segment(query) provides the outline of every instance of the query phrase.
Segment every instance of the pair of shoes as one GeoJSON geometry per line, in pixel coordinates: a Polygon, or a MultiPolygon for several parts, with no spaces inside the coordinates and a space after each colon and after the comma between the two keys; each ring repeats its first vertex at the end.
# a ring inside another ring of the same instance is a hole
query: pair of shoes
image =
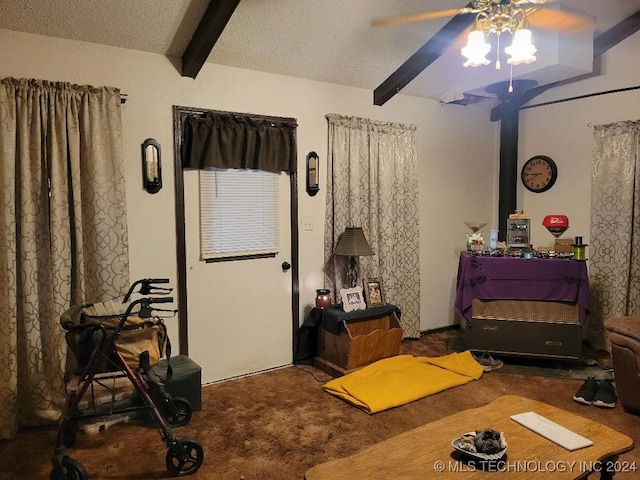
{"type": "Polygon", "coordinates": [[[593,403],[595,406],[607,408],[616,408],[617,398],[615,388],[609,378],[604,380],[600,381],[593,403]]]}
{"type": "Polygon", "coordinates": [[[614,387],[610,379],[606,379],[598,382],[593,377],[589,377],[579,389],[573,397],[574,401],[587,405],[594,405],[605,408],[615,408],[617,402],[617,398],[614,387]]]}
{"type": "Polygon", "coordinates": [[[489,372],[503,367],[503,361],[498,359],[494,359],[494,358],[486,352],[480,356],[473,355],[474,358],[479,364],[483,366],[483,372],[489,372]]]}

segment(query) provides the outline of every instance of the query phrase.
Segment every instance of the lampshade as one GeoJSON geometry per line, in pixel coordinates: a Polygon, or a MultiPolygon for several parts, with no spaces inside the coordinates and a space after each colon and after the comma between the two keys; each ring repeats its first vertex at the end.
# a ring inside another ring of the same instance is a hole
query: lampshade
{"type": "Polygon", "coordinates": [[[527,29],[518,29],[513,36],[512,46],[504,48],[506,53],[511,56],[507,61],[509,64],[516,65],[533,63],[536,59],[535,54],[537,50],[531,41],[532,35],[531,31],[527,29]]]}
{"type": "Polygon", "coordinates": [[[374,255],[374,254],[367,240],[361,227],[347,227],[339,240],[334,252],[335,255],[352,256],[365,256],[374,255]]]}
{"type": "MultiPolygon", "coordinates": [[[[488,65],[490,61],[486,57],[490,50],[490,44],[486,43],[484,37],[493,34],[497,35],[496,60],[495,64],[496,70],[500,70],[500,35],[507,32],[513,36],[513,44],[505,49],[506,53],[511,56],[508,60],[508,64],[515,65],[534,62],[536,50],[531,41],[531,32],[527,27],[527,9],[519,6],[530,2],[510,0],[471,0],[470,6],[477,12],[473,31],[469,33],[467,45],[461,49],[461,53],[467,59],[464,63],[464,67],[473,66],[488,65]]],[[[543,1],[529,0],[533,3],[546,3],[543,1]]]]}
{"type": "Polygon", "coordinates": [[[491,45],[485,42],[483,31],[477,30],[469,32],[467,45],[461,49],[461,54],[468,59],[463,63],[464,67],[473,66],[487,65],[491,62],[486,57],[491,48],[491,45]]]}

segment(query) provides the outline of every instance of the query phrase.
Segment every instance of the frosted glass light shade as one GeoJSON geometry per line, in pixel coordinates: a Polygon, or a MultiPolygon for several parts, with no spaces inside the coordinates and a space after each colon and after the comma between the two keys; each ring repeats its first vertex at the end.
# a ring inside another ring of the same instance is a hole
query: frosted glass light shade
{"type": "Polygon", "coordinates": [[[468,59],[463,63],[463,67],[487,65],[491,62],[485,56],[491,51],[491,45],[485,42],[483,32],[479,30],[475,30],[469,33],[467,45],[461,49],[462,55],[468,59]]]}
{"type": "Polygon", "coordinates": [[[537,50],[531,41],[532,34],[530,30],[526,29],[521,29],[516,31],[513,37],[513,41],[511,46],[505,48],[505,53],[511,57],[506,60],[510,65],[529,64],[536,60],[535,54],[537,50]]]}

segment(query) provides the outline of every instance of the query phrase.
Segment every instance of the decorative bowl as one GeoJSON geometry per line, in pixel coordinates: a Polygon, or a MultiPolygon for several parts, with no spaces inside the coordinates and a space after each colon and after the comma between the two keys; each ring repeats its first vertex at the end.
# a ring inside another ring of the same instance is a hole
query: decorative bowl
{"type": "Polygon", "coordinates": [[[505,440],[504,445],[505,445],[504,449],[498,452],[491,454],[487,454],[469,450],[463,447],[467,444],[463,440],[459,437],[452,440],[451,444],[454,449],[463,454],[471,457],[477,459],[485,461],[495,461],[501,459],[505,455],[508,446],[505,440]]]}

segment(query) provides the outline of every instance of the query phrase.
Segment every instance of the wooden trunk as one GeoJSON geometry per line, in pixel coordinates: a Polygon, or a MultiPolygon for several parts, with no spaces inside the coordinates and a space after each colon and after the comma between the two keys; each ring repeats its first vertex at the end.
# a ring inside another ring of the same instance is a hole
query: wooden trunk
{"type": "Polygon", "coordinates": [[[321,327],[317,329],[317,355],[314,359],[314,365],[319,368],[334,376],[340,376],[367,365],[381,359],[397,355],[399,350],[403,332],[395,313],[391,312],[382,316],[347,322],[343,321],[340,328],[340,334],[336,335],[321,327]]]}

